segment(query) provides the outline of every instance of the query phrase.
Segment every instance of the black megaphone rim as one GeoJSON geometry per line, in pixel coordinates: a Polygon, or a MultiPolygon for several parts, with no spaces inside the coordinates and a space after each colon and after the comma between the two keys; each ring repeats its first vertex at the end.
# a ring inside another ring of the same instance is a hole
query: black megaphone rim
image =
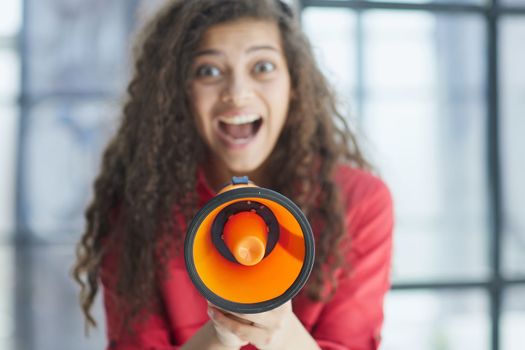
{"type": "Polygon", "coordinates": [[[288,198],[275,191],[260,187],[242,187],[227,191],[218,195],[205,204],[196,214],[188,227],[184,247],[185,264],[190,277],[200,293],[209,301],[213,304],[227,311],[248,314],[265,312],[275,308],[283,304],[292,298],[303,288],[307,281],[313,268],[315,253],[315,247],[313,233],[310,225],[304,214],[296,204],[288,198]],[[242,199],[247,197],[269,199],[281,205],[290,212],[298,222],[302,230],[305,243],[305,256],[303,264],[298,276],[292,284],[284,293],[277,297],[269,300],[253,303],[239,303],[224,299],[210,290],[202,280],[197,272],[193,256],[193,252],[194,238],[201,224],[210,213],[219,206],[233,200],[242,199]]]}

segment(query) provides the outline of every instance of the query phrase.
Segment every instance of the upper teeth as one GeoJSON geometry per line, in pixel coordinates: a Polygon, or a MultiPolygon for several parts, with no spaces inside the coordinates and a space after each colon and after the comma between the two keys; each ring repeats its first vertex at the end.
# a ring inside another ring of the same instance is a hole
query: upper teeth
{"type": "Polygon", "coordinates": [[[261,118],[259,117],[261,116],[254,114],[248,114],[246,115],[226,116],[220,116],[218,119],[222,122],[227,123],[225,124],[239,125],[253,122],[261,118]]]}

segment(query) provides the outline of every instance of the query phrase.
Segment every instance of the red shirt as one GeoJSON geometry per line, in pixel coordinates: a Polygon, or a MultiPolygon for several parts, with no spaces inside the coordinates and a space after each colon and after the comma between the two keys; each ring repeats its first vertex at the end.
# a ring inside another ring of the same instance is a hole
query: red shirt
{"type": "MultiPolygon", "coordinates": [[[[346,222],[352,245],[346,260],[351,265],[350,274],[339,271],[337,275],[339,284],[334,297],[327,302],[316,302],[309,300],[301,291],[292,301],[293,311],[322,349],[339,350],[347,349],[356,350],[371,350],[379,348],[380,332],[383,320],[383,299],[390,286],[389,274],[390,270],[392,242],[393,217],[391,196],[386,186],[381,180],[367,172],[341,166],[336,173],[335,179],[346,207],[346,222]]],[[[106,314],[108,345],[107,349],[128,350],[177,350],[202,326],[208,321],[206,301],[193,285],[186,270],[183,255],[173,258],[168,267],[171,277],[161,283],[160,289],[164,312],[158,315],[153,315],[144,321],[133,324],[133,333],[125,331],[119,334],[118,314],[114,302],[115,294],[113,290],[114,278],[114,256],[109,255],[104,260],[102,268],[104,276],[113,276],[101,278],[104,291],[104,303],[106,314]]],[[[209,187],[203,177],[199,176],[197,188],[202,206],[216,194],[209,187]]],[[[255,349],[250,344],[241,349],[255,349]]]]}

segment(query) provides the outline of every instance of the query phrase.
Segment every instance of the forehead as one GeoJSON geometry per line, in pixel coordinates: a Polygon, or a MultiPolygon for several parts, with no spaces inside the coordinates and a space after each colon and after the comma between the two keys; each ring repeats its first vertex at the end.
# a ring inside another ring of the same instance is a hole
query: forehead
{"type": "Polygon", "coordinates": [[[242,19],[231,22],[228,22],[215,25],[206,30],[199,45],[199,49],[216,49],[220,50],[229,49],[244,50],[252,46],[257,46],[266,45],[275,47],[277,49],[281,49],[281,38],[279,28],[275,22],[255,19],[242,19]]]}

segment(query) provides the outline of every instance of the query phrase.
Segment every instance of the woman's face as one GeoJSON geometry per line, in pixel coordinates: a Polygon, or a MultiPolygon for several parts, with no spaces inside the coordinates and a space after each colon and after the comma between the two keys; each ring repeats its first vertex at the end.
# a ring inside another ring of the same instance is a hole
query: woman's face
{"type": "Polygon", "coordinates": [[[226,176],[237,175],[249,175],[257,171],[273,150],[286,118],[288,110],[291,91],[290,75],[283,50],[278,26],[273,22],[250,19],[243,19],[210,27],[205,33],[195,55],[192,66],[192,76],[190,98],[198,132],[208,146],[214,170],[226,176]]]}

